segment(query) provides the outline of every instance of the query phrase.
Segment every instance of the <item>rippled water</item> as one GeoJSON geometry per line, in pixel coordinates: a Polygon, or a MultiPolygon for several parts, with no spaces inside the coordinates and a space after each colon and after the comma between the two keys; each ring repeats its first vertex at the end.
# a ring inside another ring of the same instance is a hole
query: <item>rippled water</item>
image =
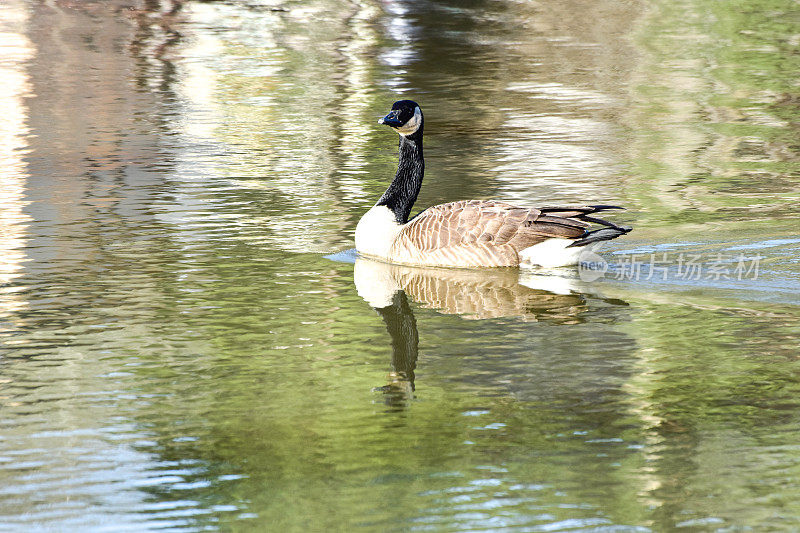
{"type": "Polygon", "coordinates": [[[534,531],[797,530],[800,526],[800,362],[800,233],[796,215],[800,190],[798,10],[788,1],[509,2],[234,2],[11,0],[0,4],[0,378],[0,530],[339,530],[534,531]],[[399,96],[417,99],[425,109],[427,173],[418,206],[465,198],[496,198],[523,204],[610,203],[629,207],[614,219],[636,230],[606,247],[600,280],[567,272],[463,271],[393,267],[355,257],[352,250],[355,222],[383,191],[396,163],[396,137],[375,122],[399,96]]]}

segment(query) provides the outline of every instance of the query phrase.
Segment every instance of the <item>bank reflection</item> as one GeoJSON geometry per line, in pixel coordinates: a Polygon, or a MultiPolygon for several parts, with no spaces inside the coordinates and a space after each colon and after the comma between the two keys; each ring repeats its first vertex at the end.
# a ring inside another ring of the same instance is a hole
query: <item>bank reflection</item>
{"type": "Polygon", "coordinates": [[[376,389],[385,393],[389,404],[403,403],[411,398],[415,388],[414,379],[419,347],[419,336],[416,319],[410,301],[443,314],[458,315],[467,320],[513,318],[523,321],[568,325],[580,323],[589,308],[588,297],[597,296],[586,284],[576,279],[555,275],[540,274],[518,269],[485,269],[477,270],[412,267],[386,263],[360,257],[355,262],[354,281],[358,295],[375,309],[384,321],[391,340],[392,352],[392,371],[389,384],[376,389]]]}

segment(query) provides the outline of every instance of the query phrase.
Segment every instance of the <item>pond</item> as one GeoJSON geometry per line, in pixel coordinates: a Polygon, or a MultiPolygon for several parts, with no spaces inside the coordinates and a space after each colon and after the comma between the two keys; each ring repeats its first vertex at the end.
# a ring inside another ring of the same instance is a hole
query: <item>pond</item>
{"type": "Polygon", "coordinates": [[[794,2],[682,0],[524,2],[332,1],[7,0],[0,6],[0,337],[0,531],[245,531],[547,531],[800,530],[800,228],[796,211],[800,192],[800,15],[794,2]],[[596,267],[555,271],[412,269],[358,258],[352,249],[355,223],[383,192],[397,167],[397,136],[377,122],[400,97],[418,100],[426,115],[426,176],[416,209],[457,199],[493,198],[524,206],[610,204],[628,208],[608,217],[635,230],[607,244],[596,267]]]}

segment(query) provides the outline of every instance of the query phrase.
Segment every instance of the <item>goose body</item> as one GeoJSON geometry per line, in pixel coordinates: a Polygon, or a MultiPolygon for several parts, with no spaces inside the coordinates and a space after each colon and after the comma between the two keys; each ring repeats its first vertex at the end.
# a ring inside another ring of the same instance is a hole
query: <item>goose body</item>
{"type": "Polygon", "coordinates": [[[423,118],[421,110],[414,101],[403,100],[395,103],[390,113],[378,122],[393,127],[400,135],[400,157],[397,174],[382,197],[359,221],[355,232],[356,248],[359,253],[391,262],[412,265],[458,267],[489,267],[532,266],[553,267],[575,265],[584,251],[594,248],[600,242],[612,239],[629,232],[630,228],[622,227],[591,215],[601,211],[621,208],[606,205],[563,207],[524,208],[497,201],[467,200],[443,204],[428,208],[409,220],[409,215],[420,189],[424,172],[424,162],[422,146],[423,118]]]}

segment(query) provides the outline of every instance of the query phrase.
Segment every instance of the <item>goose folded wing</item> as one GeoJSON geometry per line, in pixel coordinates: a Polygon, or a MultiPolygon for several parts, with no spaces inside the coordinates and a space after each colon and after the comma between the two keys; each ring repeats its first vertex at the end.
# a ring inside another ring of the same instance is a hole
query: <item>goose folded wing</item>
{"type": "Polygon", "coordinates": [[[514,266],[518,264],[520,251],[550,238],[578,239],[586,233],[585,228],[590,224],[576,217],[586,214],[582,208],[563,208],[557,213],[544,212],[539,209],[518,208],[501,202],[489,201],[461,201],[436,206],[423,211],[404,227],[394,244],[392,254],[398,261],[413,263],[424,257],[427,264],[436,264],[444,266],[514,266]]]}

